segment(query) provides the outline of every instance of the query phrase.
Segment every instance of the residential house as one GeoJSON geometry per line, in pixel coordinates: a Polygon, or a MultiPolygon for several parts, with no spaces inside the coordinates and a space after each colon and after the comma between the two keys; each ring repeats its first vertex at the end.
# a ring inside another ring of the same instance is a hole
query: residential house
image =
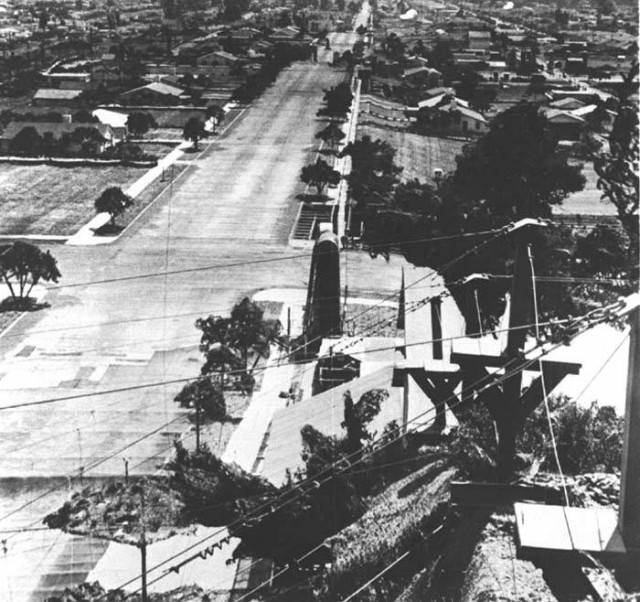
{"type": "Polygon", "coordinates": [[[425,100],[418,103],[417,107],[412,107],[406,112],[414,117],[420,127],[435,134],[461,136],[481,135],[488,130],[488,123],[482,114],[469,108],[469,103],[450,94],[443,94],[425,100]]]}
{"type": "Polygon", "coordinates": [[[572,110],[572,114],[581,118],[587,122],[594,117],[597,112],[600,111],[600,115],[598,117],[599,125],[603,131],[608,132],[611,130],[616,114],[615,112],[607,109],[606,110],[602,110],[600,105],[595,104],[591,104],[572,110]]]}
{"type": "Polygon", "coordinates": [[[229,68],[240,66],[243,61],[238,57],[228,52],[222,51],[215,51],[196,58],[196,64],[199,66],[221,66],[229,68]]]}
{"type": "Polygon", "coordinates": [[[69,106],[77,105],[82,94],[82,90],[55,89],[51,88],[42,88],[37,90],[32,100],[32,104],[35,106],[48,106],[52,107],[69,106]]]}
{"type": "Polygon", "coordinates": [[[148,105],[152,106],[171,105],[176,105],[184,103],[188,101],[189,97],[183,89],[160,82],[153,82],[146,85],[124,92],[119,96],[119,100],[122,104],[129,105],[148,105]]]}
{"type": "Polygon", "coordinates": [[[92,112],[93,117],[97,118],[101,124],[104,124],[110,126],[116,135],[122,138],[126,137],[127,129],[128,113],[120,112],[107,109],[97,109],[92,112]]]}
{"type": "Polygon", "coordinates": [[[552,132],[554,133],[558,140],[575,141],[579,140],[585,125],[585,119],[571,112],[553,108],[544,107],[540,109],[546,117],[552,132]]]}
{"type": "Polygon", "coordinates": [[[403,80],[410,86],[418,88],[434,88],[442,85],[442,73],[436,69],[422,66],[405,70],[403,76],[403,80]]]}
{"type": "Polygon", "coordinates": [[[573,111],[580,108],[584,107],[585,103],[575,98],[571,97],[564,97],[549,103],[549,106],[555,109],[559,109],[565,111],[573,111]]]}

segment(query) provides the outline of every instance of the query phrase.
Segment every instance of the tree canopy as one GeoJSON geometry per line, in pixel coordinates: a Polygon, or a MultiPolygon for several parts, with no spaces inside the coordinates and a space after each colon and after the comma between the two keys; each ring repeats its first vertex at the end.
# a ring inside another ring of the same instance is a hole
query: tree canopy
{"type": "Polygon", "coordinates": [[[332,150],[335,147],[345,138],[345,134],[340,126],[336,122],[331,122],[328,126],[321,130],[316,134],[316,138],[321,139],[324,143],[329,145],[332,150]]]}
{"type": "Polygon", "coordinates": [[[324,98],[325,106],[320,109],[317,113],[318,116],[325,116],[330,118],[343,119],[345,118],[350,109],[353,97],[349,84],[345,83],[342,83],[325,91],[324,98]]]}
{"type": "Polygon", "coordinates": [[[202,374],[210,374],[214,372],[233,372],[227,376],[230,382],[241,388],[251,388],[253,381],[252,373],[258,361],[270,355],[270,345],[278,339],[280,332],[280,322],[264,319],[263,310],[255,303],[246,298],[234,306],[229,317],[210,316],[196,320],[196,327],[202,331],[200,349],[205,354],[205,362],[202,368],[202,374]]]}
{"type": "Polygon", "coordinates": [[[174,400],[184,408],[190,409],[192,408],[199,412],[204,412],[205,416],[211,420],[223,420],[227,416],[225,400],[220,387],[210,378],[201,378],[192,382],[186,384],[174,400]]]}
{"type": "Polygon", "coordinates": [[[602,191],[602,198],[607,200],[615,206],[619,218],[636,251],[638,247],[638,229],[639,225],[638,214],[640,195],[638,168],[639,151],[638,132],[639,121],[637,108],[631,98],[637,87],[634,83],[634,78],[638,73],[638,64],[636,63],[625,77],[624,83],[620,97],[618,109],[609,138],[609,152],[598,154],[594,161],[594,167],[599,177],[598,186],[602,191]]]}
{"type": "Polygon", "coordinates": [[[316,188],[318,195],[322,195],[327,185],[337,185],[340,180],[340,176],[339,172],[335,170],[325,161],[319,158],[315,163],[304,166],[301,171],[300,179],[305,183],[316,188]]]}
{"type": "Polygon", "coordinates": [[[508,109],[495,117],[487,133],[476,141],[464,147],[462,155],[457,158],[457,168],[447,183],[452,194],[474,203],[484,201],[491,212],[494,226],[525,217],[551,217],[551,205],[558,205],[571,193],[582,189],[586,180],[581,174],[581,166],[569,165],[567,155],[559,149],[558,143],[549,127],[545,116],[533,104],[523,104],[508,109]]]}
{"type": "Polygon", "coordinates": [[[0,247],[0,275],[9,288],[13,301],[22,306],[28,304],[29,292],[41,281],[50,281],[57,282],[61,275],[55,258],[47,251],[43,251],[35,245],[22,241],[17,241],[9,245],[0,247]]]}
{"type": "MultiPolygon", "coordinates": [[[[484,239],[471,236],[475,232],[495,229],[525,217],[551,217],[553,205],[561,204],[568,194],[581,189],[584,182],[579,165],[571,165],[551,133],[546,119],[532,105],[519,105],[496,117],[488,133],[466,147],[457,161],[457,170],[445,178],[436,190],[417,181],[395,184],[388,187],[375,211],[366,213],[365,243],[374,257],[379,253],[387,256],[391,247],[399,248],[410,262],[440,270],[447,281],[456,281],[473,273],[512,274],[515,254],[514,240],[508,238],[470,253],[484,239]],[[431,240],[443,236],[452,238],[445,243],[431,240]]],[[[598,228],[588,235],[578,235],[570,228],[555,224],[535,234],[532,244],[536,273],[541,276],[603,278],[617,279],[634,277],[632,272],[622,268],[633,264],[628,245],[630,238],[614,228],[598,228]]],[[[555,283],[540,282],[537,287],[541,320],[583,313],[595,302],[608,302],[631,291],[631,284],[621,281],[617,284],[586,284],[579,286],[559,286],[555,283]]],[[[472,285],[452,287],[451,292],[466,320],[469,334],[478,332],[477,318],[480,312],[483,331],[494,327],[505,308],[506,294],[510,287],[509,279],[492,278],[472,285]],[[478,296],[478,307],[474,298],[474,288],[478,296]]]]}
{"type": "Polygon", "coordinates": [[[225,116],[225,112],[223,108],[216,104],[212,104],[207,107],[206,111],[206,115],[208,119],[214,119],[214,126],[219,126],[223,121],[225,116]]]}
{"type": "Polygon", "coordinates": [[[361,209],[373,202],[386,204],[390,195],[398,181],[397,177],[403,169],[394,163],[396,151],[388,142],[378,139],[374,141],[370,136],[366,135],[359,139],[350,143],[340,152],[339,157],[350,156],[352,164],[349,176],[349,190],[350,196],[361,209]]]}
{"type": "Polygon", "coordinates": [[[141,137],[148,132],[150,128],[158,126],[151,114],[147,112],[133,111],[135,112],[130,113],[127,119],[127,128],[134,136],[141,137]]]}
{"type": "Polygon", "coordinates": [[[191,117],[185,124],[183,130],[183,137],[188,140],[192,140],[194,149],[198,149],[198,141],[205,135],[204,124],[199,118],[195,117],[191,117]]]}
{"type": "Polygon", "coordinates": [[[106,212],[110,214],[112,224],[115,225],[115,219],[133,204],[133,200],[118,187],[109,187],[103,191],[99,197],[95,201],[95,208],[98,213],[106,212]]]}

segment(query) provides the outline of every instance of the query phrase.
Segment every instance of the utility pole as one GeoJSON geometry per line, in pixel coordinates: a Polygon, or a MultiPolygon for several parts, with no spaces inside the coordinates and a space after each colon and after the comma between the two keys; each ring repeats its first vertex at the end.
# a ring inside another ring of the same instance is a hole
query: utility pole
{"type": "Polygon", "coordinates": [[[200,414],[201,408],[199,403],[196,399],[195,407],[196,413],[196,453],[200,451],[200,414]]]}
{"type": "Polygon", "coordinates": [[[141,588],[142,602],[148,602],[147,583],[147,553],[146,530],[146,514],[145,497],[144,482],[141,486],[141,508],[140,525],[141,531],[139,543],[139,546],[141,554],[141,581],[142,583],[141,588]]]}
{"type": "MultiPolygon", "coordinates": [[[[531,222],[516,231],[516,256],[510,300],[509,329],[505,353],[507,362],[511,361],[515,364],[523,354],[526,337],[526,329],[521,327],[531,323],[533,301],[532,296],[532,272],[528,254],[535,229],[543,225],[531,219],[531,222]]],[[[496,424],[498,431],[498,479],[505,482],[512,476],[516,444],[516,439],[520,417],[520,401],[522,385],[522,370],[516,370],[514,374],[505,380],[502,399],[498,410],[496,424]]],[[[510,371],[507,365],[506,372],[510,371]]]]}

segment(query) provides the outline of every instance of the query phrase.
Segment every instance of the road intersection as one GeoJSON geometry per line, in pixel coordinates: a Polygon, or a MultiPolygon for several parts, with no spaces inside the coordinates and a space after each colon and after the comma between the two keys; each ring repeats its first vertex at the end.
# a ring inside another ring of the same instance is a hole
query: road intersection
{"type": "MultiPolygon", "coordinates": [[[[46,295],[51,308],[28,314],[0,339],[0,406],[58,400],[48,403],[2,411],[0,426],[0,478],[15,485],[11,495],[0,501],[0,530],[37,525],[44,511],[54,509],[68,492],[64,480],[124,474],[123,459],[127,459],[132,474],[152,474],[170,451],[172,440],[187,428],[184,412],[172,401],[183,383],[155,384],[197,376],[201,362],[194,320],[201,315],[226,314],[242,296],[271,287],[304,289],[309,268],[310,252],[287,246],[297,211],[300,168],[316,154],[318,124],[315,115],[322,98],[322,90],[343,81],[346,74],[325,64],[297,63],[288,68],[228,133],[193,158],[190,168],[115,244],[88,247],[52,246],[64,277],[59,286],[50,287],[46,295]],[[56,487],[56,492],[33,503],[39,496],[56,487]]],[[[22,567],[11,564],[13,601],[26,600],[62,544],[72,545],[66,536],[53,546],[53,534],[44,532],[40,548],[23,556],[22,567]]],[[[349,290],[385,292],[397,291],[399,282],[397,267],[355,252],[349,259],[349,290]]],[[[11,547],[28,549],[29,533],[11,539],[11,547]]]]}

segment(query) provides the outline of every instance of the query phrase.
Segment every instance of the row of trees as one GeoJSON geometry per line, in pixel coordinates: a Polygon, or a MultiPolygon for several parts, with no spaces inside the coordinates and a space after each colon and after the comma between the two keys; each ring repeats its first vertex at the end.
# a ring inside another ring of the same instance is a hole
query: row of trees
{"type": "Polygon", "coordinates": [[[53,132],[44,132],[41,136],[33,126],[27,126],[18,132],[9,145],[9,152],[19,156],[52,158],[57,157],[103,159],[117,159],[126,164],[135,161],[155,161],[157,157],[144,151],[141,147],[126,140],[120,141],[105,148],[106,140],[96,128],[80,125],[70,133],[64,133],[59,137],[54,136],[53,132]]]}
{"type": "MultiPolygon", "coordinates": [[[[317,116],[329,117],[329,124],[317,133],[316,137],[329,147],[322,151],[326,154],[335,154],[338,146],[345,137],[341,124],[346,118],[350,110],[353,99],[350,85],[344,82],[324,91],[324,106],[318,110],[317,116]]],[[[336,170],[324,159],[318,158],[314,163],[304,166],[301,171],[300,178],[304,183],[315,188],[317,192],[317,197],[321,198],[327,185],[334,186],[340,182],[340,173],[336,170]]]]}
{"type": "Polygon", "coordinates": [[[52,157],[56,156],[65,157],[97,157],[101,155],[105,139],[96,128],[79,126],[72,133],[64,133],[58,138],[51,132],[46,132],[41,136],[33,126],[27,126],[18,132],[9,145],[10,152],[19,155],[52,157]]]}

